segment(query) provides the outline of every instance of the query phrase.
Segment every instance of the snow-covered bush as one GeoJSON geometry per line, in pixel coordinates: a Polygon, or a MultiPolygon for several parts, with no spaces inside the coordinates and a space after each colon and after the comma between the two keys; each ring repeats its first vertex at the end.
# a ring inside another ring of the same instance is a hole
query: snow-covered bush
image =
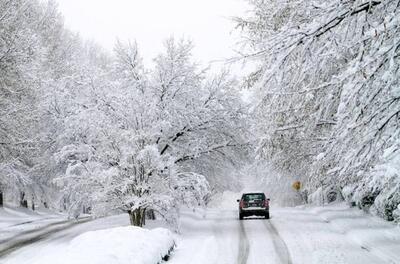
{"type": "Polygon", "coordinates": [[[331,203],[336,202],[340,202],[344,200],[343,196],[342,195],[342,191],[336,186],[329,186],[325,188],[321,187],[320,187],[315,191],[308,196],[308,202],[315,205],[322,205],[331,203]]]}
{"type": "Polygon", "coordinates": [[[398,207],[400,203],[400,160],[399,143],[397,143],[385,150],[379,165],[369,171],[366,177],[362,179],[355,191],[354,195],[352,198],[359,206],[376,214],[390,221],[394,220],[398,217],[397,214],[398,207]]]}
{"type": "Polygon", "coordinates": [[[356,188],[357,188],[357,185],[346,185],[348,186],[344,186],[341,191],[342,196],[347,203],[351,206],[355,206],[355,202],[353,200],[354,193],[356,188]]]}
{"type": "Polygon", "coordinates": [[[397,207],[397,209],[393,211],[393,214],[392,214],[395,221],[395,222],[400,223],[400,203],[397,207]]]}
{"type": "Polygon", "coordinates": [[[176,184],[174,188],[180,196],[180,200],[186,205],[191,206],[189,207],[205,206],[206,201],[207,197],[210,193],[210,187],[208,182],[206,178],[202,175],[195,173],[183,173],[176,174],[176,184]]]}

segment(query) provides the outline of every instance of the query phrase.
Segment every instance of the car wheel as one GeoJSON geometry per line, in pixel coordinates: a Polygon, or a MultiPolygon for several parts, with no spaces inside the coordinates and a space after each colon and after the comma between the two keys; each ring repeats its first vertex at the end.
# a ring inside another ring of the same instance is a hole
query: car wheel
{"type": "Polygon", "coordinates": [[[243,220],[243,214],[239,213],[239,219],[242,220],[243,220]]]}
{"type": "Polygon", "coordinates": [[[269,212],[266,212],[265,215],[265,219],[269,219],[270,217],[269,212]]]}

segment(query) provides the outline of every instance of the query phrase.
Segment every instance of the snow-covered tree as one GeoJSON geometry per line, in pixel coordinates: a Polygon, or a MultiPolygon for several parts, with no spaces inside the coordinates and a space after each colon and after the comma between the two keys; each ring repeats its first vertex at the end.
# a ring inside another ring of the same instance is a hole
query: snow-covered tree
{"type": "MultiPolygon", "coordinates": [[[[369,181],[368,171],[382,162],[381,157],[385,149],[393,147],[398,139],[399,123],[398,85],[399,81],[399,19],[399,1],[393,1],[260,1],[250,1],[254,9],[251,17],[237,20],[246,37],[247,51],[246,58],[258,61],[260,68],[249,78],[259,99],[256,103],[257,127],[260,136],[259,153],[268,158],[274,166],[290,174],[299,173],[303,181],[308,181],[311,190],[321,186],[333,185],[340,189],[346,185],[361,184],[357,189],[367,192],[372,197],[372,204],[378,193],[388,193],[383,189],[366,191],[365,187],[369,181]]],[[[392,209],[399,200],[388,195],[387,202],[392,209]]]]}
{"type": "Polygon", "coordinates": [[[191,54],[193,46],[190,41],[169,39],[165,41],[165,51],[155,58],[154,69],[145,69],[136,44],[117,42],[113,54],[109,54],[94,43],[84,41],[78,36],[64,27],[62,18],[54,2],[30,1],[17,0],[0,2],[0,206],[5,190],[7,201],[36,204],[64,209],[75,217],[85,208],[91,208],[94,213],[103,214],[120,210],[129,213],[132,224],[143,225],[146,210],[152,209],[174,225],[180,204],[202,205],[207,201],[211,189],[219,189],[235,185],[235,177],[224,177],[225,172],[235,166],[247,150],[245,117],[246,113],[237,89],[237,83],[226,70],[212,76],[193,62],[191,54]]]}
{"type": "Polygon", "coordinates": [[[54,22],[60,21],[60,17],[55,7],[54,3],[50,2],[45,4],[38,1],[18,1],[1,1],[0,6],[0,141],[0,194],[7,190],[9,198],[21,196],[24,200],[27,195],[34,197],[40,187],[37,183],[35,174],[44,145],[42,141],[42,116],[41,108],[42,90],[46,81],[43,77],[48,69],[43,62],[45,60],[48,38],[54,34],[54,29],[60,25],[54,22]]]}
{"type": "Polygon", "coordinates": [[[113,209],[118,209],[129,213],[132,225],[143,225],[146,210],[153,209],[173,224],[176,218],[180,204],[203,204],[208,194],[209,184],[205,177],[198,173],[197,160],[217,157],[221,160],[235,155],[233,148],[239,148],[244,144],[243,137],[234,133],[243,130],[242,109],[238,95],[233,89],[234,83],[225,72],[207,81],[205,75],[191,60],[192,43],[185,41],[176,42],[172,38],[166,41],[166,52],[157,56],[155,69],[151,71],[144,69],[135,43],[124,44],[120,42],[116,43],[113,69],[105,69],[104,74],[96,74],[90,83],[91,90],[90,94],[82,94],[77,98],[85,98],[83,107],[76,108],[75,112],[65,118],[62,136],[64,142],[55,156],[58,164],[65,168],[65,176],[62,170],[57,180],[69,196],[73,211],[85,204],[93,206],[95,212],[102,214],[113,209]]]}

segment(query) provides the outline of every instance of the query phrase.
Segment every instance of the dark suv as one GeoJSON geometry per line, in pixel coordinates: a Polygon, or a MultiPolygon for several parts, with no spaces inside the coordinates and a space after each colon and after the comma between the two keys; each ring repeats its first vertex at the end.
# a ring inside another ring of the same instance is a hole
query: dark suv
{"type": "Polygon", "coordinates": [[[242,220],[244,216],[245,217],[250,216],[264,216],[266,220],[270,218],[269,211],[269,203],[270,199],[266,197],[264,193],[244,193],[239,201],[238,199],[237,202],[239,202],[239,219],[242,220]]]}

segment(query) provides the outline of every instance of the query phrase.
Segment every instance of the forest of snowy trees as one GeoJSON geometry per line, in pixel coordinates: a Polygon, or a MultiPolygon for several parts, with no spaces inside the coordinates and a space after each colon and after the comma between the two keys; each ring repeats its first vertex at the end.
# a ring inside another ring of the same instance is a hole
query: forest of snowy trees
{"type": "Polygon", "coordinates": [[[0,102],[1,106],[0,125],[0,190],[4,200],[17,201],[24,206],[38,204],[69,211],[73,215],[85,208],[91,208],[92,212],[101,215],[117,210],[130,213],[132,224],[143,225],[145,209],[152,209],[172,223],[176,220],[178,205],[182,203],[200,205],[206,202],[212,189],[228,189],[236,182],[220,177],[237,163],[246,150],[245,112],[237,88],[237,81],[224,71],[218,74],[209,74],[192,61],[191,53],[193,46],[190,41],[170,39],[165,41],[165,50],[155,58],[154,68],[148,69],[144,66],[136,44],[117,42],[113,54],[108,54],[95,44],[83,41],[80,37],[64,28],[62,18],[53,2],[44,3],[39,1],[1,1],[0,12],[0,102]]]}
{"type": "Polygon", "coordinates": [[[245,48],[244,59],[256,61],[258,69],[248,77],[247,83],[254,89],[253,115],[256,120],[254,128],[259,140],[256,151],[259,157],[284,176],[279,178],[288,185],[290,181],[299,180],[305,183],[305,191],[312,202],[320,199],[319,195],[325,196],[323,200],[342,198],[389,220],[400,217],[400,86],[400,1],[391,0],[373,1],[360,0],[306,1],[250,0],[253,9],[248,18],[237,18],[237,25],[243,31],[245,48]]]}
{"type": "Polygon", "coordinates": [[[240,59],[257,65],[257,69],[242,81],[226,70],[211,74],[192,59],[193,44],[189,40],[170,38],[164,41],[164,49],[154,60],[154,66],[144,65],[138,45],[134,42],[117,41],[112,55],[94,43],[86,41],[66,28],[55,3],[36,0],[2,0],[0,4],[0,207],[5,201],[31,207],[40,206],[67,211],[73,215],[88,209],[97,216],[119,211],[128,212],[133,225],[144,225],[146,210],[152,210],[174,226],[181,204],[198,206],[205,204],[213,193],[225,190],[239,190],[241,174],[260,173],[268,188],[279,188],[280,196],[296,180],[302,181],[304,202],[315,202],[323,195],[323,200],[344,199],[389,220],[400,219],[400,71],[400,0],[372,1],[359,0],[307,1],[249,0],[252,10],[247,17],[234,19],[242,38],[240,59]],[[244,101],[240,89],[249,89],[250,98],[244,101]]]}

